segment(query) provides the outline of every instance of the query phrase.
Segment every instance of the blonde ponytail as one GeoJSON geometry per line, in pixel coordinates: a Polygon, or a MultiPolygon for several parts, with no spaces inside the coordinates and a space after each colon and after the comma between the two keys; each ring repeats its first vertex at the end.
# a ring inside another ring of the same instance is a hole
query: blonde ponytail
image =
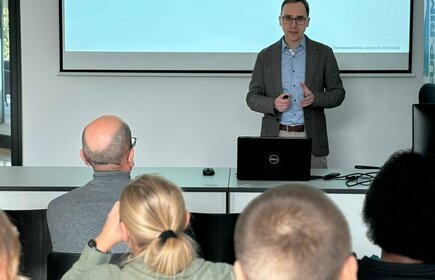
{"type": "Polygon", "coordinates": [[[177,235],[177,237],[168,239],[163,243],[158,240],[150,245],[149,249],[144,258],[145,262],[151,266],[154,271],[166,275],[174,275],[182,271],[193,261],[195,254],[190,238],[182,232],[177,235]]]}
{"type": "Polygon", "coordinates": [[[122,191],[120,202],[120,217],[126,226],[137,249],[133,254],[135,258],[142,257],[145,263],[155,272],[164,275],[172,276],[184,270],[196,257],[196,243],[188,236],[183,231],[187,225],[188,219],[187,212],[182,192],[178,187],[171,182],[159,176],[153,175],[143,175],[131,183],[122,191]]]}

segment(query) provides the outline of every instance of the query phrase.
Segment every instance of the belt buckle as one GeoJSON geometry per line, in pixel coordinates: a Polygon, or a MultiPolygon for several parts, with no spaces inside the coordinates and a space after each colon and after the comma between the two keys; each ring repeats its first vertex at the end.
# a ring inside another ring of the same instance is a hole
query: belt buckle
{"type": "Polygon", "coordinates": [[[290,132],[301,132],[302,125],[290,125],[289,127],[288,125],[288,132],[290,127],[290,132]]]}
{"type": "Polygon", "coordinates": [[[282,125],[283,129],[285,126],[285,131],[290,132],[301,132],[301,126],[303,125],[282,125]]]}
{"type": "Polygon", "coordinates": [[[285,129],[286,132],[290,132],[291,126],[289,125],[284,125],[285,129]]]}

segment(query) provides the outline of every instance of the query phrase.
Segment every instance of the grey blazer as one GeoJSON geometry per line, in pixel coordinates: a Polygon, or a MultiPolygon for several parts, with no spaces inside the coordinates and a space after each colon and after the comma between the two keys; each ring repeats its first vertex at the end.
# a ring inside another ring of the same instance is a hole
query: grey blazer
{"type": "MultiPolygon", "coordinates": [[[[308,137],[312,138],[312,152],[314,156],[327,156],[329,153],[326,120],[324,112],[324,108],[331,108],[339,106],[344,101],[345,93],[336,59],[331,48],[318,42],[313,41],[306,37],[306,63],[305,84],[312,91],[315,96],[314,103],[308,107],[304,108],[304,114],[306,133],[308,137]]],[[[281,65],[281,38],[279,41],[261,51],[258,55],[253,71],[248,93],[246,98],[247,104],[251,110],[264,114],[262,121],[261,136],[279,136],[279,125],[282,114],[274,109],[274,101],[282,92],[281,65]]]]}

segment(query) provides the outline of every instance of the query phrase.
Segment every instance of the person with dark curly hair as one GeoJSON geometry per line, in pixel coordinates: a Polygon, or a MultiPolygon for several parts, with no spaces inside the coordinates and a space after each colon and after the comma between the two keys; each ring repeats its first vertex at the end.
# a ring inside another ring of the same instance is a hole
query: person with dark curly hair
{"type": "Polygon", "coordinates": [[[359,260],[359,266],[358,275],[359,279],[435,279],[435,243],[433,239],[435,235],[435,158],[425,156],[409,151],[400,151],[393,154],[383,166],[372,183],[366,195],[363,210],[363,218],[368,228],[368,238],[382,249],[380,259],[365,257],[359,260]]]}

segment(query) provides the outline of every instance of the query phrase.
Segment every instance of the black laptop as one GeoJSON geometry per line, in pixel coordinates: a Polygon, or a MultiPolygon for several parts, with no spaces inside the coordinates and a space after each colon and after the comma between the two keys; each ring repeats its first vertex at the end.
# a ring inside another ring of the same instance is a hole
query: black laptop
{"type": "Polygon", "coordinates": [[[311,151],[312,143],[311,138],[296,138],[274,137],[238,137],[237,150],[237,178],[240,180],[269,180],[292,181],[305,181],[310,180],[311,162],[311,151]]]}

